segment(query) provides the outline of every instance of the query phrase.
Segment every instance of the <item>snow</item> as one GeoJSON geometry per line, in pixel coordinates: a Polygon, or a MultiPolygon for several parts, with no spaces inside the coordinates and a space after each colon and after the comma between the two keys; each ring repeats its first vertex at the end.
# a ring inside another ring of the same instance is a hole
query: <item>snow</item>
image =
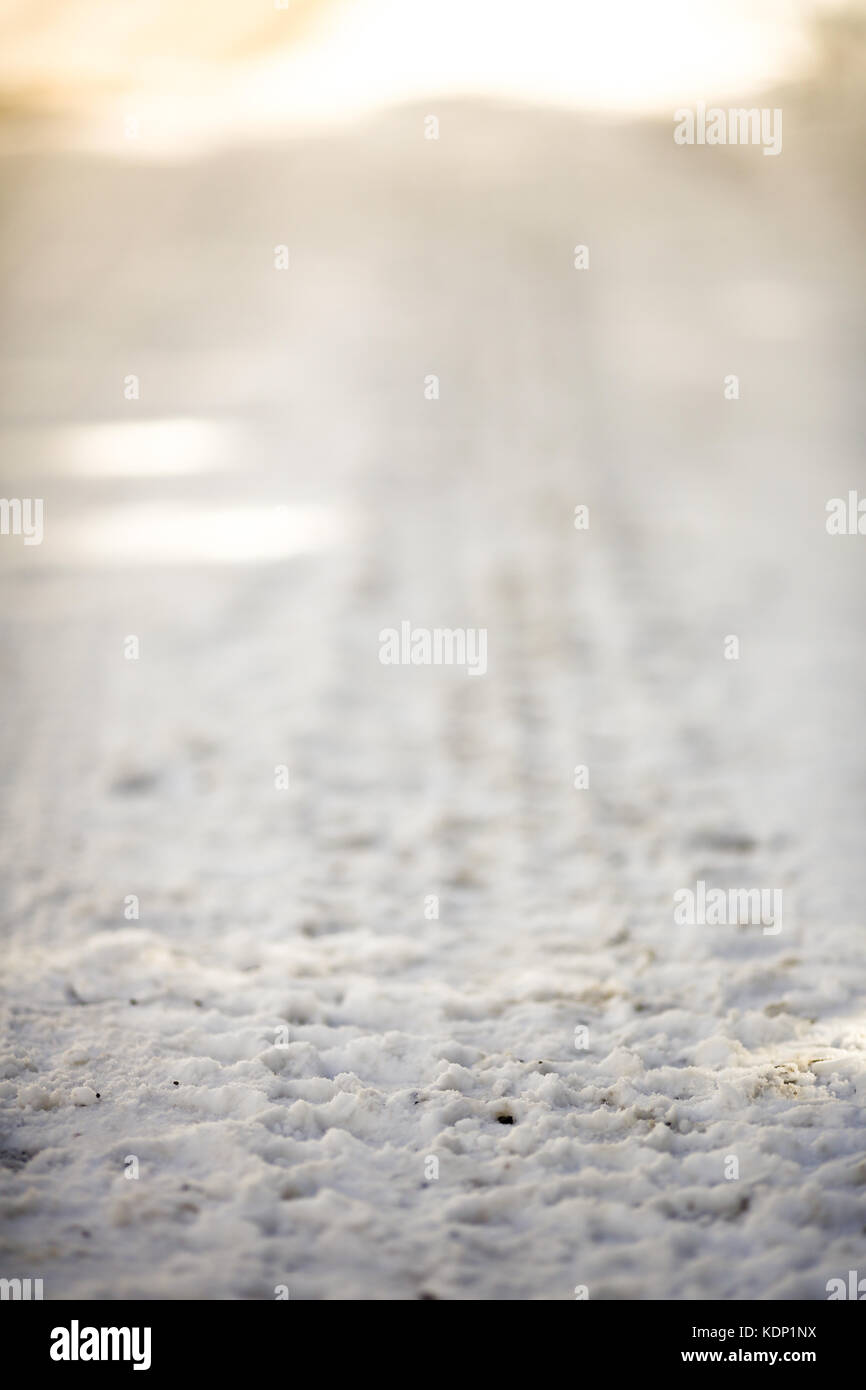
{"type": "Polygon", "coordinates": [[[13,400],[11,472],[46,498],[45,544],[26,550],[3,538],[2,647],[8,659],[0,749],[4,794],[4,1039],[0,1063],[2,1274],[44,1278],[46,1298],[270,1299],[284,1283],[293,1299],[572,1299],[583,1284],[591,1299],[826,1298],[825,1282],[863,1264],[866,938],[863,931],[862,539],[825,534],[825,500],[856,484],[852,428],[857,386],[847,335],[863,283],[832,168],[805,131],[777,162],[737,149],[680,151],[665,127],[593,126],[572,117],[454,106],[432,168],[414,108],[321,140],[216,157],[184,169],[36,157],[16,185],[21,268],[0,384],[13,400]],[[195,467],[112,469],[102,438],[95,466],[65,467],[67,430],[81,458],[82,422],[109,419],[141,455],[140,419],[209,421],[226,446],[208,472],[195,433],[195,467]],[[421,625],[487,629],[488,671],[381,666],[378,633],[409,615],[421,625]],[[783,891],[784,927],[675,924],[674,893],[706,884],[783,891]],[[188,519],[236,514],[246,553],[209,544],[178,545],[188,519]],[[789,310],[783,330],[730,312],[758,283],[789,310]],[[138,532],[143,507],[166,515],[167,549],[138,532]],[[290,545],[275,548],[272,510],[288,506],[290,545]],[[268,258],[287,236],[293,268],[281,281],[268,258]],[[296,517],[320,518],[310,545],[296,544],[296,517]],[[591,270],[572,270],[574,241],[592,244],[591,270]],[[50,252],[62,221],[71,259],[59,268],[50,252]],[[125,403],[119,383],[139,371],[142,401],[125,403]],[[726,372],[739,372],[742,399],[724,401],[726,372]],[[263,555],[245,524],[266,512],[263,555]],[[440,401],[423,399],[428,371],[442,378],[440,401]],[[587,532],[571,525],[577,502],[591,506],[587,532]],[[729,633],[741,639],[739,662],[722,657],[729,633]],[[139,660],[123,658],[127,635],[140,637],[139,660]]]}

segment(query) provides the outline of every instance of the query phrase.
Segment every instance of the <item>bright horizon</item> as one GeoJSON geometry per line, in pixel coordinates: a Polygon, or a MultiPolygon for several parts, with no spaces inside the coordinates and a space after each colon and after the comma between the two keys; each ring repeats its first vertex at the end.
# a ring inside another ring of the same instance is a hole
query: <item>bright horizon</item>
{"type": "Polygon", "coordinates": [[[237,0],[165,14],[155,0],[138,0],[121,13],[95,0],[70,5],[59,25],[7,1],[0,8],[6,30],[0,65],[0,81],[7,92],[77,112],[89,124],[88,144],[125,142],[124,125],[130,117],[139,122],[139,151],[279,133],[288,126],[313,126],[353,119],[400,103],[475,97],[616,114],[660,114],[686,103],[738,101],[807,71],[814,54],[808,24],[829,0],[726,0],[661,0],[650,7],[642,0],[536,0],[528,23],[526,6],[515,0],[441,0],[431,10],[420,0],[290,0],[285,11],[268,8],[266,19],[237,0]]]}

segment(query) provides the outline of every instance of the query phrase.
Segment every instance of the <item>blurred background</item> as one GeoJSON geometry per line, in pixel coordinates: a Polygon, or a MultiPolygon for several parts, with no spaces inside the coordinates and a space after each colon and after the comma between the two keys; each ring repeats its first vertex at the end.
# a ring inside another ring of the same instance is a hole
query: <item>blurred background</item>
{"type": "MultiPolygon", "coordinates": [[[[94,736],[172,743],[174,715],[156,696],[133,739],[112,650],[82,656],[79,628],[99,646],[155,621],[178,643],[176,679],[188,690],[183,625],[222,624],[220,640],[252,644],[278,681],[240,683],[234,697],[265,737],[283,737],[255,712],[281,708],[284,679],[336,657],[407,606],[471,608],[489,627],[495,609],[515,637],[514,598],[544,609],[558,678],[571,667],[560,581],[581,586],[580,566],[605,549],[623,597],[608,638],[628,648],[626,626],[645,632],[639,605],[656,603],[649,626],[667,634],[680,613],[676,644],[644,636],[657,670],[684,660],[677,697],[716,621],[783,640],[779,605],[791,614],[787,659],[800,662],[805,603],[832,602],[843,625],[860,599],[845,566],[858,563],[851,547],[826,548],[824,502],[856,485],[863,209],[864,8],[788,0],[589,4],[543,0],[529,17],[519,3],[415,4],[386,0],[287,0],[287,4],[23,3],[2,0],[3,332],[0,360],[2,450],[7,493],[44,496],[48,531],[42,547],[2,546],[8,617],[30,658],[6,692],[29,722],[58,698],[39,662],[83,661],[59,722],[94,719],[94,687],[109,701],[94,736]],[[783,108],[783,152],[673,145],[672,111],[699,101],[783,108]],[[597,545],[578,552],[567,522],[579,500],[599,506],[597,545]],[[287,655],[286,597],[294,588],[312,650],[296,663],[287,655]],[[263,632],[236,628],[233,604],[253,605],[263,632]],[[590,246],[591,271],[573,270],[575,244],[590,246]],[[725,401],[723,379],[738,374],[742,399],[725,401]],[[425,401],[424,378],[439,375],[441,399],[425,401]],[[679,595],[646,593],[670,574],[679,595]],[[290,269],[275,270],[276,247],[285,246],[290,269]],[[51,640],[32,638],[37,614],[51,640]]],[[[812,669],[813,700],[843,699],[846,685],[812,669]]],[[[62,756],[94,761],[90,724],[62,756]]],[[[791,778],[815,746],[785,759],[779,775],[791,778]]],[[[857,642],[827,655],[827,663],[859,660],[857,642]]],[[[9,757],[22,757],[9,721],[9,757]]]]}
{"type": "MultiPolygon", "coordinates": [[[[701,1037],[734,1009],[775,1010],[772,1036],[746,1034],[744,1046],[793,1048],[804,1020],[830,1020],[835,1044],[863,1026],[855,989],[863,977],[863,540],[827,537],[825,502],[862,484],[865,8],[801,0],[668,0],[598,3],[387,0],[188,0],[1,0],[0,446],[4,496],[45,499],[44,543],[0,540],[4,927],[16,993],[9,1028],[45,1069],[60,1065],[43,1019],[67,1039],[98,1027],[135,1077],[178,1035],[179,1015],[139,1012],[152,1060],[124,1051],[128,997],[203,994],[217,1024],[186,1048],[208,1050],[243,1014],[281,1017],[276,996],[250,997],[250,980],[304,974],[338,1017],[337,980],[379,982],[387,1002],[339,1025],[437,1031],[437,989],[493,996],[471,1026],[481,1049],[550,1050],[557,995],[580,997],[610,1051],[664,1007],[682,1010],[701,1037]],[[794,908],[783,937],[670,937],[670,894],[698,876],[783,888],[794,908]],[[379,666],[378,631],[408,618],[416,625],[488,628],[487,678],[379,666]],[[673,144],[673,111],[699,102],[783,108],[783,152],[673,144]],[[375,943],[417,933],[422,896],[441,891],[449,906],[438,935],[391,959],[375,943]],[[148,911],[133,945],[118,904],[138,892],[148,911]],[[289,766],[293,795],[275,802],[272,768],[289,766]],[[591,767],[592,797],[573,791],[576,763],[591,767]],[[725,635],[740,636],[740,662],[722,660],[725,635]],[[576,504],[590,506],[590,531],[573,530],[576,504]],[[574,245],[589,246],[589,270],[574,270],[574,245]],[[123,659],[128,635],[140,638],[140,659],[123,659]],[[724,399],[727,375],[739,376],[740,399],[724,399]]],[[[47,1260],[65,1288],[186,1289],[181,1269],[160,1285],[146,1241],[173,1242],[170,1215],[127,1230],[125,1263],[102,1248],[98,1276],[76,1262],[72,1225],[47,1260]]],[[[790,1278],[785,1255],[749,1283],[749,1236],[738,1256],[695,1267],[681,1248],[659,1263],[655,1296],[759,1296],[790,1278]]],[[[381,1291],[402,1288],[386,1239],[411,1219],[378,1199],[381,1291]]],[[[477,1286],[528,1297],[559,1284],[518,1282],[529,1254],[477,1286]]],[[[814,1227],[814,1259],[848,1228],[829,1207],[814,1227]]],[[[36,1212],[15,1228],[31,1252],[45,1233],[36,1212]]],[[[82,1205],[103,1200],[81,1169],[82,1205]]],[[[317,1291],[332,1297],[324,1251],[317,1291]]],[[[333,1186],[354,1182],[333,1158],[333,1186]]]]}
{"type": "Polygon", "coordinates": [[[550,106],[644,112],[711,97],[718,102],[807,74],[821,60],[834,62],[829,48],[848,49],[858,10],[834,0],[729,0],[714,5],[707,0],[666,0],[651,9],[635,0],[596,5],[577,0],[541,0],[530,20],[518,0],[443,1],[429,12],[422,4],[397,0],[274,0],[243,6],[227,0],[193,0],[181,10],[153,0],[121,6],[81,0],[59,7],[4,0],[3,82],[11,107],[105,117],[141,102],[176,143],[182,126],[211,140],[258,127],[258,133],[288,120],[331,121],[425,96],[488,96],[550,106]]]}

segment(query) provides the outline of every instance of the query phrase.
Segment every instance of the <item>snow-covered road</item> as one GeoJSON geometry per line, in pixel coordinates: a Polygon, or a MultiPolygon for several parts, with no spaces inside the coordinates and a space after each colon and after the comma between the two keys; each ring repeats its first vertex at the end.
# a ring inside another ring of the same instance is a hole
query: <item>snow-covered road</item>
{"type": "Polygon", "coordinates": [[[851,193],[813,128],[790,121],[784,154],[675,147],[669,125],[621,126],[465,104],[442,110],[439,142],[423,140],[423,110],[410,108],[335,134],[162,167],[59,154],[8,160],[7,247],[15,265],[1,367],[6,494],[45,498],[45,543],[1,542],[4,1008],[0,1275],[43,1277],[46,1298],[270,1298],[284,1285],[293,1299],[550,1299],[825,1298],[826,1280],[866,1266],[863,638],[865,538],[827,536],[825,502],[865,483],[857,454],[858,322],[863,298],[851,193]],[[416,626],[487,629],[488,672],[381,665],[378,633],[407,619],[416,626]],[[675,924],[674,893],[697,885],[782,891],[783,926],[675,924]],[[589,270],[573,269],[575,244],[590,247],[589,270]],[[274,245],[286,243],[290,270],[273,269],[274,245]]]}

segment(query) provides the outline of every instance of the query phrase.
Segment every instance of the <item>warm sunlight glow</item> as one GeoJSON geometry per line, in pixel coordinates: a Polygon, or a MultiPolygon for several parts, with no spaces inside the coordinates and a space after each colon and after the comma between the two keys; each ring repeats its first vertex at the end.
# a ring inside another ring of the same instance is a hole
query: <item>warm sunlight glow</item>
{"type": "Polygon", "coordinates": [[[65,43],[62,13],[48,21],[35,9],[15,17],[0,57],[0,81],[23,97],[77,110],[87,121],[75,138],[91,146],[122,150],[130,158],[178,156],[231,139],[281,135],[287,127],[331,124],[400,103],[471,97],[622,113],[668,112],[684,102],[733,100],[802,72],[809,64],[808,22],[827,0],[629,0],[474,0],[291,0],[283,10],[266,0],[261,12],[221,0],[164,10],[153,0],[139,0],[133,12],[91,0],[76,7],[65,43]]]}

